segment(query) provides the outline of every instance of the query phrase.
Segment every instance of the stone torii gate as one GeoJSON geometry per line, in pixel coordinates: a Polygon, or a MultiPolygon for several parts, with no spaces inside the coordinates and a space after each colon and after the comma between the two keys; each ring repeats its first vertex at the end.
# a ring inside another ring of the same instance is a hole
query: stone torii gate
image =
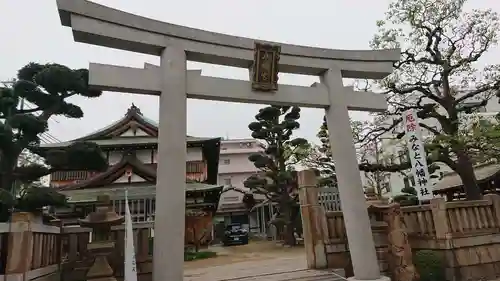
{"type": "Polygon", "coordinates": [[[98,64],[90,64],[90,84],[102,90],[160,95],[158,173],[157,180],[153,280],[158,281],[183,281],[184,220],[185,206],[185,165],[180,164],[186,162],[186,99],[190,98],[248,103],[293,105],[325,109],[330,131],[330,139],[333,157],[336,161],[336,170],[352,262],[356,280],[389,280],[380,275],[350,126],[348,110],[369,111],[383,111],[387,107],[385,97],[374,93],[356,92],[342,84],[342,78],[383,78],[392,72],[392,63],[400,58],[400,50],[354,51],[334,50],[268,42],[262,42],[272,49],[254,49],[257,43],[252,39],[221,34],[171,24],[135,15],[83,0],[56,0],[62,24],[71,27],[75,41],[135,52],[161,56],[161,66],[147,65],[142,69],[98,64]],[[322,82],[309,87],[280,85],[278,90],[276,71],[271,71],[264,80],[271,86],[268,92],[256,91],[252,82],[202,76],[200,70],[186,70],[186,60],[252,69],[257,78],[265,72],[261,61],[254,65],[254,60],[262,54],[274,57],[269,66],[278,67],[281,72],[320,76],[322,82]]]}

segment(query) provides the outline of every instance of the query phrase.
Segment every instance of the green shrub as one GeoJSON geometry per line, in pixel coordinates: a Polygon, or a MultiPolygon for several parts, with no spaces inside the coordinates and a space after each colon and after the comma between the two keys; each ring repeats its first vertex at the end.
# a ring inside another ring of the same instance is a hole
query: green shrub
{"type": "Polygon", "coordinates": [[[400,204],[402,206],[409,206],[418,205],[419,203],[418,197],[414,195],[410,194],[401,194],[393,197],[393,201],[400,204]]]}
{"type": "Polygon", "coordinates": [[[218,254],[215,252],[209,251],[205,251],[195,252],[185,251],[184,254],[184,261],[191,261],[195,260],[211,258],[216,256],[218,254]]]}
{"type": "Polygon", "coordinates": [[[415,256],[414,261],[415,266],[420,276],[420,281],[441,281],[445,280],[445,268],[443,259],[434,251],[428,250],[421,250],[416,252],[415,256]]]}

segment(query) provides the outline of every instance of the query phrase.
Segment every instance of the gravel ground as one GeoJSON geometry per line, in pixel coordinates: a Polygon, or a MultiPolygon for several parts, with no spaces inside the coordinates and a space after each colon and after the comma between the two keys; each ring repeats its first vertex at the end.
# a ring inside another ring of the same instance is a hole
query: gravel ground
{"type": "Polygon", "coordinates": [[[196,269],[243,262],[258,260],[270,260],[278,258],[292,258],[303,261],[305,267],[305,251],[303,247],[297,247],[287,248],[270,241],[260,241],[258,242],[252,242],[247,245],[227,247],[218,246],[212,247],[209,250],[217,252],[218,256],[215,258],[185,262],[184,266],[185,270],[192,269],[196,269]]]}
{"type": "Polygon", "coordinates": [[[305,253],[303,247],[286,248],[273,242],[264,241],[266,242],[253,242],[248,245],[228,247],[213,247],[209,249],[218,252],[218,257],[208,259],[186,262],[184,268],[184,281],[251,281],[255,281],[308,280],[339,280],[335,274],[326,271],[310,270],[306,269],[305,253]]]}

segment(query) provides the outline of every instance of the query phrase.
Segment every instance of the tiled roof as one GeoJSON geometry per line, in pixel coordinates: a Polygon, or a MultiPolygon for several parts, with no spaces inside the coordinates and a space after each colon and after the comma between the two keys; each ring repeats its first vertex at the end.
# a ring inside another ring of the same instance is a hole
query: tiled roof
{"type": "MultiPolygon", "coordinates": [[[[435,185],[434,184],[433,190],[436,192],[444,191],[448,189],[459,187],[463,185],[462,181],[459,175],[455,173],[451,173],[446,175],[435,185]]],[[[475,167],[474,170],[475,175],[478,182],[489,180],[492,177],[500,172],[500,164],[491,164],[485,165],[475,167]]]]}
{"type": "MultiPolygon", "coordinates": [[[[52,148],[69,146],[71,144],[78,141],[91,141],[96,143],[101,146],[129,145],[153,144],[157,144],[158,128],[158,123],[142,115],[140,109],[133,105],[127,110],[127,113],[120,119],[114,122],[109,125],[95,131],[82,137],[69,141],[57,143],[43,144],[42,143],[41,148],[52,148]],[[119,137],[120,134],[131,128],[137,128],[147,133],[149,136],[129,137],[119,137]]],[[[198,142],[219,139],[221,138],[207,138],[188,136],[186,138],[187,143],[194,142],[198,142]]]]}
{"type": "MultiPolygon", "coordinates": [[[[128,198],[132,199],[149,198],[155,198],[156,191],[156,187],[154,184],[144,185],[136,185],[132,184],[127,186],[115,187],[108,187],[96,189],[72,190],[59,191],[67,196],[70,203],[83,202],[91,202],[96,201],[98,195],[109,195],[111,200],[119,200],[125,198],[125,190],[128,190],[128,198]]],[[[201,191],[222,190],[222,186],[199,183],[186,183],[186,192],[201,191]]]]}

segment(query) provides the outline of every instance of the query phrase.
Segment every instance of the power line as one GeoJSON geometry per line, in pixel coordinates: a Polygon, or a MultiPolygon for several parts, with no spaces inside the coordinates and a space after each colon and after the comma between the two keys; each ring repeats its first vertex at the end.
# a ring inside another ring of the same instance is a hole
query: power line
{"type": "MultiPolygon", "coordinates": [[[[50,133],[49,132],[45,132],[40,135],[40,137],[41,141],[45,143],[53,143],[60,142],[62,141],[50,133]]],[[[21,111],[25,106],[29,109],[33,109],[37,106],[23,98],[21,100],[21,111]]],[[[0,81],[0,83],[2,83],[5,85],[10,84],[14,84],[17,80],[13,79],[9,81],[0,81]]],[[[52,117],[48,120],[54,122],[58,124],[60,124],[60,122],[57,118],[53,117],[52,117]]]]}
{"type": "MultiPolygon", "coordinates": [[[[40,139],[41,139],[47,143],[61,142],[62,141],[48,132],[45,132],[40,135],[40,139]]],[[[23,101],[24,105],[25,106],[29,109],[33,109],[34,107],[31,103],[27,101],[23,101]]],[[[57,123],[61,123],[53,117],[50,119],[56,122],[57,123]]]]}

